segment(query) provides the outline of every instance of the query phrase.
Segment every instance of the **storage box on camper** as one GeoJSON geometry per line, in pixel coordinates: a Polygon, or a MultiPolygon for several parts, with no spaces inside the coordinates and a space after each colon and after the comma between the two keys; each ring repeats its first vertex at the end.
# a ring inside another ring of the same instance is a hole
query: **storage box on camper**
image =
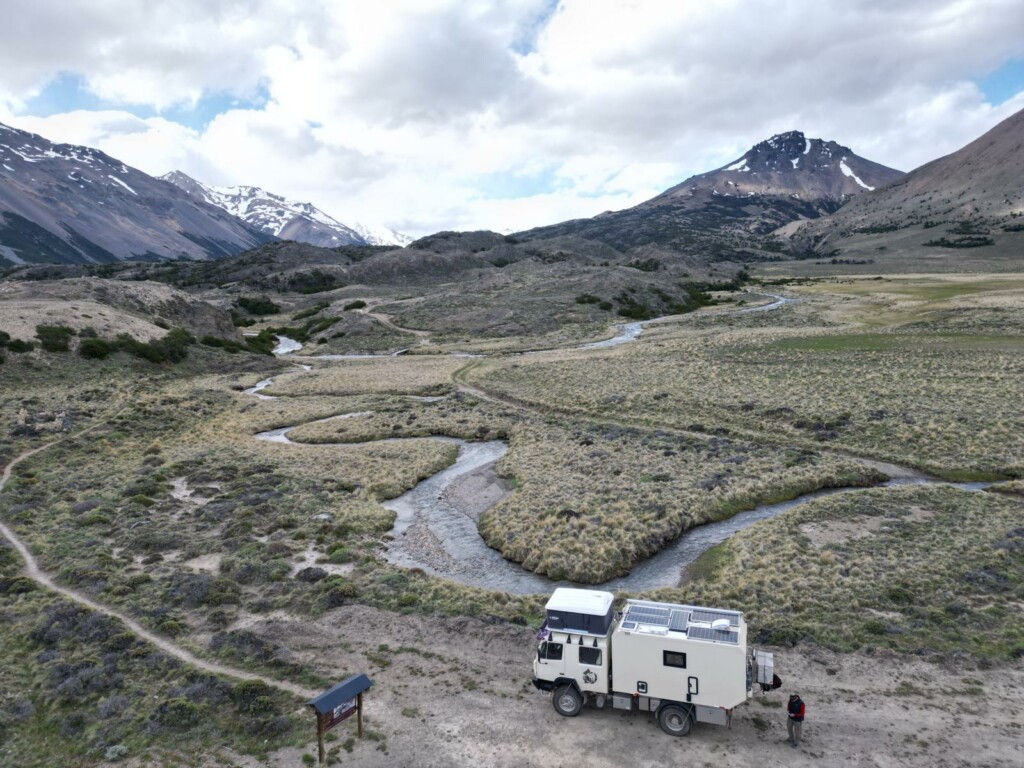
{"type": "Polygon", "coordinates": [[[611,593],[598,591],[567,588],[557,588],[546,605],[546,628],[552,631],[584,633],[603,636],[607,635],[614,619],[614,597],[611,593]]]}

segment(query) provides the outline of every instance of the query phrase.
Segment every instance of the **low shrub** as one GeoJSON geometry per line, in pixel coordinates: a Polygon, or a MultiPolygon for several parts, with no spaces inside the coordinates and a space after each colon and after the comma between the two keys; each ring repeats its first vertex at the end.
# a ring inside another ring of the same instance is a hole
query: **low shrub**
{"type": "Polygon", "coordinates": [[[79,346],[79,353],[82,357],[90,359],[104,359],[114,352],[116,352],[118,347],[116,343],[98,338],[84,338],[79,346]]]}
{"type": "Polygon", "coordinates": [[[253,315],[264,316],[278,314],[280,311],[280,306],[272,301],[267,296],[253,297],[243,297],[236,299],[236,305],[253,315]]]}
{"type": "Polygon", "coordinates": [[[71,338],[75,333],[72,328],[66,326],[36,325],[36,334],[40,341],[42,348],[49,352],[65,352],[69,350],[69,342],[71,338]]]}

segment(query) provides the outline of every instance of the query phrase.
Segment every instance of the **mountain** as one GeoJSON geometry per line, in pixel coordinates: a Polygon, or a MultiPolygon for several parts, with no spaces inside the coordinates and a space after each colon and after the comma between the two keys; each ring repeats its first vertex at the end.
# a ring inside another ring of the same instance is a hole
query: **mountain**
{"type": "Polygon", "coordinates": [[[160,177],[201,200],[217,206],[257,228],[280,239],[296,241],[324,247],[335,247],[345,245],[394,245],[403,246],[411,242],[411,238],[381,226],[345,225],[309,203],[301,203],[253,186],[216,187],[203,184],[180,171],[174,171],[160,177]]]}
{"type": "Polygon", "coordinates": [[[1024,237],[1024,109],[958,151],[923,165],[890,185],[852,200],[831,216],[799,226],[792,238],[796,250],[809,254],[873,255],[878,250],[898,250],[909,255],[926,251],[949,254],[978,249],[977,255],[1004,255],[1018,260],[1024,237]]]}
{"type": "Polygon", "coordinates": [[[206,259],[232,255],[269,241],[273,238],[224,212],[97,150],[71,144],[54,144],[40,136],[0,124],[0,263],[91,263],[135,259],[206,259]]]}
{"type": "Polygon", "coordinates": [[[834,212],[848,199],[887,184],[901,177],[903,173],[860,157],[850,149],[832,141],[806,137],[801,131],[790,131],[760,142],[739,158],[718,169],[692,177],[634,208],[516,233],[517,240],[573,235],[604,242],[624,252],[636,247],[653,245],[687,253],[701,253],[713,259],[751,260],[759,257],[753,250],[764,248],[766,239],[775,229],[794,221],[813,219],[834,212]]]}

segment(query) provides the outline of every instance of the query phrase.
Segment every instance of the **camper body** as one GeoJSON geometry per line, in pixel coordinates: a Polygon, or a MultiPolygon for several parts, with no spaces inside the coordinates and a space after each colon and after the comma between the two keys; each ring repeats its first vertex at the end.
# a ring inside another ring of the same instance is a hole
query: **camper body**
{"type": "Polygon", "coordinates": [[[546,605],[546,623],[538,634],[539,642],[534,667],[534,683],[539,689],[552,692],[554,708],[562,715],[575,717],[586,703],[619,709],[653,712],[664,731],[672,735],[686,735],[693,721],[730,725],[733,708],[751,698],[755,682],[771,682],[773,673],[771,653],[747,654],[747,627],[740,612],[711,608],[628,599],[622,613],[615,613],[613,594],[590,590],[558,588],[546,605]]]}

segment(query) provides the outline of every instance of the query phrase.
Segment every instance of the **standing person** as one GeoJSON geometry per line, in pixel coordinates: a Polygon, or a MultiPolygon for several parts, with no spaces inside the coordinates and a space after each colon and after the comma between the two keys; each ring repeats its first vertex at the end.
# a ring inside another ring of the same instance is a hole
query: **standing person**
{"type": "Polygon", "coordinates": [[[787,710],[788,717],[787,724],[788,739],[792,747],[797,747],[800,741],[802,726],[805,714],[805,705],[798,694],[792,694],[789,699],[787,710]]]}

